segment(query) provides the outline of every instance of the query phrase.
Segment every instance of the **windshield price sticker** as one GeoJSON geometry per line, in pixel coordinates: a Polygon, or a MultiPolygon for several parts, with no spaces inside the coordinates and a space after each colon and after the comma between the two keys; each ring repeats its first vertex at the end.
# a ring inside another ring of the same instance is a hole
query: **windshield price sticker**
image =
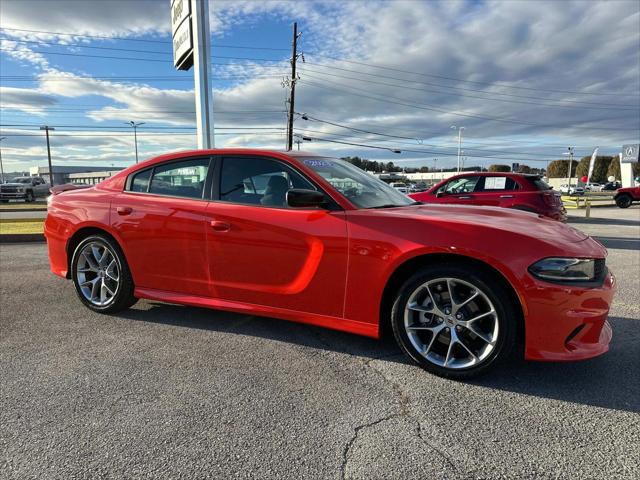
{"type": "Polygon", "coordinates": [[[309,166],[314,168],[323,167],[329,167],[333,166],[333,162],[328,161],[324,160],[304,160],[304,163],[309,166]]]}
{"type": "Polygon", "coordinates": [[[485,180],[485,190],[489,190],[496,189],[494,190],[502,189],[506,189],[506,177],[487,177],[485,180]]]}

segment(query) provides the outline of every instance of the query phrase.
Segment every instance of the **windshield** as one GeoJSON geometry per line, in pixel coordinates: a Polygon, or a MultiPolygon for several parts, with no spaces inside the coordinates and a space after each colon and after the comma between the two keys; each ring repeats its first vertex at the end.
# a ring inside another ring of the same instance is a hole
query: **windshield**
{"type": "Polygon", "coordinates": [[[31,182],[31,178],[29,177],[17,177],[12,180],[13,183],[30,184],[31,182]]]}
{"type": "Polygon", "coordinates": [[[381,208],[411,205],[417,203],[393,188],[376,177],[343,160],[325,157],[303,157],[299,159],[308,167],[314,170],[358,208],[381,208]]]}

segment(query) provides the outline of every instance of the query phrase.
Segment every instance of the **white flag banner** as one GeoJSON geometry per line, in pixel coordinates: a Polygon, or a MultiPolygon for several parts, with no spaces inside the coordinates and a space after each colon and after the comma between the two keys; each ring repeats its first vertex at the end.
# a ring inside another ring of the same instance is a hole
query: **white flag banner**
{"type": "Polygon", "coordinates": [[[589,165],[588,173],[587,178],[587,183],[589,183],[591,178],[592,173],[594,168],[595,161],[599,147],[596,147],[593,152],[589,165]]]}

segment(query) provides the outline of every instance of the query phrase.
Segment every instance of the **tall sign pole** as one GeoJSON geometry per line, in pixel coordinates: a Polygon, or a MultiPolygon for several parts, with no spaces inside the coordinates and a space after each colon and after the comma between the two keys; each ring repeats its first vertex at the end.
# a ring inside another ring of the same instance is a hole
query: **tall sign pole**
{"type": "Polygon", "coordinates": [[[209,149],[214,148],[213,105],[213,94],[211,80],[211,49],[209,19],[209,0],[191,0],[192,10],[192,20],[194,51],[194,77],[196,118],[198,142],[198,149],[209,149]]]}
{"type": "Polygon", "coordinates": [[[171,16],[174,62],[175,68],[179,70],[189,70],[193,65],[194,69],[194,88],[196,113],[197,143],[199,149],[207,149],[214,148],[213,99],[211,68],[211,49],[209,19],[209,0],[171,0],[171,16]]]}

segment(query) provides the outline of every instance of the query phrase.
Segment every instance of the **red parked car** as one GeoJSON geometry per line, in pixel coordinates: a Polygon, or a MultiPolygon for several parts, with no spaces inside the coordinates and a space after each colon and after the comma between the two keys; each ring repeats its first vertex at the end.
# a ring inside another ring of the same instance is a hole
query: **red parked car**
{"type": "Polygon", "coordinates": [[[288,319],[378,338],[383,326],[390,326],[402,350],[415,362],[438,375],[461,378],[480,373],[507,356],[514,345],[523,345],[527,360],[579,360],[606,353],[612,333],[607,318],[615,287],[614,278],[605,266],[606,248],[585,234],[562,223],[513,210],[454,205],[421,205],[347,162],[303,153],[282,153],[258,150],[224,149],[164,155],[129,168],[90,188],[65,191],[51,197],[45,229],[52,272],[73,280],[80,301],[94,312],[113,313],[131,306],[140,298],[288,319]]]}
{"type": "Polygon", "coordinates": [[[621,208],[628,208],[635,201],[640,201],[640,187],[628,187],[624,188],[617,189],[614,199],[617,206],[621,208]]]}
{"type": "Polygon", "coordinates": [[[411,198],[424,203],[448,203],[502,207],[511,208],[535,213],[555,220],[566,221],[566,212],[559,193],[554,191],[537,175],[532,175],[512,173],[488,173],[472,172],[454,176],[437,184],[425,192],[409,194],[411,198]]]}

